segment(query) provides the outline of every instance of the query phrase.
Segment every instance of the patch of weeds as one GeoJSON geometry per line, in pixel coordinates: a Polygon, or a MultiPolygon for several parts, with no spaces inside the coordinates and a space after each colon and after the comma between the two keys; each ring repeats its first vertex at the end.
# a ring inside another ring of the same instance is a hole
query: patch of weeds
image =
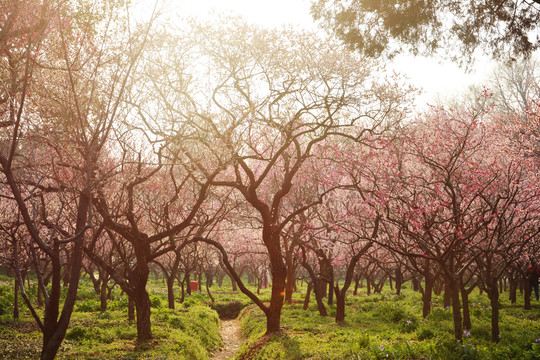
{"type": "Polygon", "coordinates": [[[218,312],[220,319],[233,319],[237,318],[241,311],[241,310],[247,305],[237,300],[233,300],[233,301],[225,303],[217,302],[211,305],[211,308],[218,312]]]}
{"type": "Polygon", "coordinates": [[[75,306],[75,311],[78,312],[96,312],[100,310],[100,303],[96,300],[87,298],[82,301],[76,303],[75,306]]]}
{"type": "Polygon", "coordinates": [[[151,294],[153,295],[150,295],[150,299],[151,307],[154,308],[159,309],[163,307],[163,297],[159,295],[155,294],[151,294]]]}
{"type": "Polygon", "coordinates": [[[435,337],[435,333],[429,328],[421,328],[416,334],[418,339],[421,340],[431,339],[435,337]]]}

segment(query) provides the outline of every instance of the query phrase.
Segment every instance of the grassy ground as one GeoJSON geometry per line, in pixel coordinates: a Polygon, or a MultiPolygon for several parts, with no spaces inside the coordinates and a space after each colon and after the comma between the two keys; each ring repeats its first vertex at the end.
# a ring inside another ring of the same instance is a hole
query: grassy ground
{"type": "MultiPolygon", "coordinates": [[[[152,280],[149,286],[152,304],[152,327],[155,340],[141,347],[136,347],[136,325],[127,321],[127,298],[115,290],[107,312],[100,314],[98,298],[88,281],[83,282],[71,324],[59,355],[59,359],[205,359],[220,346],[218,311],[223,317],[234,317],[244,308],[241,314],[241,325],[247,340],[237,355],[237,359],[473,359],[540,359],[540,304],[533,300],[533,310],[523,311],[522,299],[516,304],[509,304],[506,293],[502,295],[501,323],[501,341],[496,346],[490,342],[490,312],[488,298],[475,292],[470,296],[472,328],[463,345],[454,342],[451,311],[442,307],[442,298],[435,296],[432,314],[425,320],[421,319],[421,296],[405,287],[403,296],[392,296],[390,288],[385,288],[383,294],[348,296],[346,323],[338,326],[334,322],[335,306],[328,307],[330,317],[323,318],[319,316],[313,303],[308,311],[302,311],[303,289],[294,295],[294,304],[284,306],[282,319],[283,333],[270,339],[264,337],[265,317],[243,294],[231,292],[230,284],[225,284],[223,288],[211,287],[216,301],[213,305],[205,294],[193,294],[182,304],[176,303],[177,310],[167,310],[165,283],[152,280]]],[[[11,321],[12,282],[4,277],[0,279],[0,359],[34,359],[39,357],[41,336],[26,309],[22,308],[21,321],[11,321]]],[[[269,289],[261,293],[262,300],[269,300],[269,289]]]]}
{"type": "MultiPolygon", "coordinates": [[[[303,310],[300,301],[284,307],[282,319],[283,333],[270,339],[263,339],[265,320],[263,313],[254,306],[250,306],[241,313],[241,321],[247,340],[237,359],[511,359],[540,359],[540,304],[533,301],[533,310],[523,311],[523,303],[511,304],[507,301],[507,294],[503,294],[501,314],[501,342],[496,345],[491,342],[491,313],[487,297],[476,292],[470,297],[472,329],[464,335],[464,344],[458,344],[453,337],[452,310],[442,308],[442,297],[434,297],[433,310],[426,320],[421,319],[422,303],[419,294],[406,288],[401,296],[392,295],[386,286],[382,294],[348,296],[346,323],[337,326],[332,317],[323,318],[319,316],[313,303],[308,311],[303,310]]],[[[335,305],[329,308],[330,317],[335,315],[335,305]]]]}

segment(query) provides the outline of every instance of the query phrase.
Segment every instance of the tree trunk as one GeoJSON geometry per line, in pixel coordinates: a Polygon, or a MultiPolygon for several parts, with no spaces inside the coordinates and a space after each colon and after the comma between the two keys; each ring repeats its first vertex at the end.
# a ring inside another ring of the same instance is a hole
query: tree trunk
{"type": "Polygon", "coordinates": [[[266,334],[273,334],[279,332],[280,330],[281,310],[283,305],[285,286],[287,274],[287,270],[279,248],[279,236],[275,236],[270,240],[274,240],[270,245],[268,241],[266,242],[270,257],[272,281],[270,304],[266,313],[267,323],[266,330],[266,334]]]}
{"type": "Polygon", "coordinates": [[[333,283],[333,277],[332,277],[329,283],[328,290],[328,305],[333,305],[334,292],[333,283]]]}
{"type": "Polygon", "coordinates": [[[186,291],[187,295],[192,295],[191,284],[191,275],[189,272],[185,274],[184,281],[186,285],[186,291]]]}
{"type": "Polygon", "coordinates": [[[174,279],[175,279],[174,275],[166,277],[167,291],[168,305],[169,309],[175,309],[174,288],[174,279]]]}
{"type": "Polygon", "coordinates": [[[292,260],[288,260],[287,263],[287,276],[285,292],[285,302],[288,304],[292,304],[292,296],[294,289],[295,275],[295,271],[292,260]]]}
{"type": "Polygon", "coordinates": [[[450,284],[447,282],[446,281],[444,287],[444,291],[443,304],[444,308],[447,308],[451,306],[451,294],[452,290],[450,284]]]}
{"type": "Polygon", "coordinates": [[[524,286],[524,309],[527,310],[531,310],[531,302],[532,288],[531,283],[532,283],[531,279],[533,275],[533,272],[531,271],[532,272],[525,277],[524,286]]]}
{"type": "Polygon", "coordinates": [[[231,281],[232,289],[232,291],[236,292],[237,290],[237,286],[236,282],[232,276],[229,276],[231,281]]]}
{"type": "MultiPolygon", "coordinates": [[[[459,285],[458,280],[452,279],[449,283],[449,287],[450,295],[452,302],[452,309],[454,325],[454,331],[455,339],[460,342],[462,341],[463,330],[462,323],[462,319],[460,301],[459,285]]],[[[446,289],[445,292],[446,295],[446,289]]]]}
{"type": "Polygon", "coordinates": [[[420,284],[417,278],[415,277],[414,277],[410,280],[412,281],[413,291],[420,291],[420,284]]]}
{"type": "Polygon", "coordinates": [[[180,303],[182,304],[184,303],[186,291],[185,290],[185,281],[184,281],[180,283],[181,287],[181,294],[180,303]]]}
{"type": "Polygon", "coordinates": [[[353,295],[356,296],[358,291],[360,279],[360,276],[357,276],[355,279],[355,286],[353,291],[353,295]]]}
{"type": "Polygon", "coordinates": [[[499,292],[497,288],[497,284],[495,283],[493,288],[488,289],[488,295],[490,299],[491,310],[492,316],[491,322],[492,328],[491,335],[492,333],[492,342],[498,343],[500,338],[499,321],[499,292]]]}
{"type": "Polygon", "coordinates": [[[303,306],[303,310],[307,310],[309,306],[310,299],[310,295],[313,288],[313,283],[311,282],[309,282],[308,285],[304,301],[303,306]]]}
{"type": "Polygon", "coordinates": [[[425,287],[422,294],[423,307],[422,314],[423,318],[425,318],[429,315],[431,308],[432,294],[435,280],[434,277],[429,274],[428,273],[425,277],[425,287]]]}
{"type": "Polygon", "coordinates": [[[345,317],[345,306],[346,290],[341,289],[343,290],[340,291],[336,289],[335,288],[336,302],[336,315],[335,319],[336,323],[341,323],[344,321],[345,317]]]}
{"type": "Polygon", "coordinates": [[[107,282],[105,278],[102,278],[101,280],[100,293],[100,310],[101,312],[105,312],[107,309],[107,290],[108,290],[107,286],[107,282]]]}
{"type": "Polygon", "coordinates": [[[128,295],[128,321],[131,322],[135,321],[135,303],[133,297],[128,295]]]}
{"type": "Polygon", "coordinates": [[[209,281],[210,283],[211,282],[211,278],[210,277],[210,282],[207,277],[207,280],[205,284],[207,293],[211,301],[211,303],[214,303],[215,301],[214,297],[212,295],[210,290],[210,286],[209,281]]]}
{"type": "Polygon", "coordinates": [[[313,292],[316,300],[318,311],[321,316],[327,316],[327,314],[322,298],[320,282],[322,282],[322,280],[317,277],[317,276],[310,265],[304,259],[303,264],[303,265],[308,272],[313,284],[313,292]]]}
{"type": "Polygon", "coordinates": [[[43,296],[41,286],[40,287],[38,283],[37,290],[37,302],[39,307],[43,307],[44,303],[43,300],[43,296]]]}
{"type": "Polygon", "coordinates": [[[18,293],[19,295],[19,288],[18,290],[19,285],[17,276],[15,276],[14,281],[14,296],[13,315],[13,319],[19,319],[19,298],[18,293]]]}
{"type": "Polygon", "coordinates": [[[403,282],[403,275],[400,268],[396,268],[395,271],[396,295],[400,295],[403,282]]]}
{"type": "Polygon", "coordinates": [[[149,296],[146,290],[146,286],[149,274],[148,264],[142,261],[138,262],[135,269],[134,285],[135,291],[134,299],[135,303],[137,324],[137,342],[144,342],[152,339],[151,324],[150,320],[151,310],[151,306],[149,296]]]}
{"type": "MultiPolygon", "coordinates": [[[[53,278],[51,286],[51,292],[49,300],[45,306],[43,336],[43,344],[41,354],[41,360],[54,360],[67,331],[75,303],[81,274],[83,254],[84,235],[84,229],[87,223],[87,219],[90,202],[90,194],[83,192],[80,196],[76,219],[75,234],[80,234],[72,243],[70,262],[70,275],[68,287],[61,314],[59,310],[61,290],[60,281],[61,268],[59,257],[55,256],[50,258],[53,271],[53,278]]],[[[58,243],[54,240],[54,253],[60,255],[58,243]]]]}
{"type": "Polygon", "coordinates": [[[460,290],[462,302],[463,312],[463,328],[467,330],[470,330],[472,326],[470,317],[469,304],[468,298],[469,292],[465,288],[464,286],[460,286],[460,290]]]}

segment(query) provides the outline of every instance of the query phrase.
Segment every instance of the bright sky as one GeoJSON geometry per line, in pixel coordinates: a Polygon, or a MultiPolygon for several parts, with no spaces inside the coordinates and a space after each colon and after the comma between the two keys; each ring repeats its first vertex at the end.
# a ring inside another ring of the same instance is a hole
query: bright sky
{"type": "MultiPolygon", "coordinates": [[[[169,7],[167,13],[175,13],[180,17],[191,17],[210,18],[218,14],[240,15],[249,21],[267,27],[280,27],[286,25],[291,25],[304,29],[320,31],[319,27],[314,22],[309,12],[311,0],[163,0],[159,0],[169,7]]],[[[423,95],[417,99],[417,106],[423,108],[426,103],[432,103],[439,99],[455,96],[464,91],[472,84],[483,85],[487,76],[493,71],[495,64],[485,61],[478,61],[474,68],[468,73],[449,61],[443,62],[439,59],[403,55],[396,58],[390,67],[400,73],[408,76],[412,84],[424,90],[423,95]]],[[[137,0],[152,4],[155,0],[137,0]]]]}

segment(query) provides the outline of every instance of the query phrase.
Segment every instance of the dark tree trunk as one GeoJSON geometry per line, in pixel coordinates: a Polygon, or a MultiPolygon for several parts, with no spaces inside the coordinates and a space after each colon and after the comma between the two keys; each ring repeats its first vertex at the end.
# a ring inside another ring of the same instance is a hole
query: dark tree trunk
{"type": "Polygon", "coordinates": [[[444,280],[440,278],[438,279],[436,279],[434,285],[434,293],[438,296],[440,296],[446,286],[446,284],[444,280]]]}
{"type": "Polygon", "coordinates": [[[43,307],[44,305],[43,299],[43,295],[42,291],[41,286],[38,285],[37,288],[37,302],[39,307],[43,307]]]}
{"type": "Polygon", "coordinates": [[[443,304],[444,308],[447,308],[451,306],[451,291],[452,293],[451,285],[447,282],[446,281],[444,287],[444,291],[443,304]]]}
{"type": "Polygon", "coordinates": [[[339,283],[337,280],[334,289],[336,296],[336,323],[342,323],[345,318],[345,300],[347,292],[352,282],[354,273],[354,269],[361,256],[371,247],[372,243],[370,242],[363,247],[358,253],[353,256],[348,265],[343,285],[341,289],[339,287],[339,283]]]}
{"type": "Polygon", "coordinates": [[[396,294],[399,295],[401,294],[401,290],[403,282],[403,275],[400,268],[399,267],[395,269],[395,276],[396,290],[396,294]]]}
{"type": "Polygon", "coordinates": [[[329,283],[328,292],[328,305],[333,305],[334,292],[333,283],[333,277],[332,277],[329,283]]]}
{"type": "Polygon", "coordinates": [[[280,243],[280,235],[269,228],[270,234],[265,235],[263,230],[263,239],[268,249],[271,267],[272,283],[270,304],[268,307],[266,314],[267,321],[266,334],[273,334],[280,331],[281,310],[283,305],[285,286],[287,275],[287,270],[281,254],[280,243]]]}
{"type": "Polygon", "coordinates": [[[237,290],[237,286],[236,282],[232,276],[230,276],[231,283],[232,287],[232,291],[236,292],[237,290]]]}
{"type": "Polygon", "coordinates": [[[419,282],[417,278],[415,277],[414,277],[410,280],[412,281],[413,291],[420,291],[420,289],[421,287],[419,282]]]}
{"type": "Polygon", "coordinates": [[[135,303],[133,297],[128,295],[128,321],[131,322],[135,321],[135,303]]]}
{"type": "Polygon", "coordinates": [[[531,300],[530,300],[532,292],[532,288],[529,286],[525,286],[524,293],[524,309],[527,310],[531,310],[531,300]]]}
{"type": "Polygon", "coordinates": [[[459,283],[457,279],[453,279],[447,283],[449,283],[449,287],[450,295],[452,303],[452,310],[454,326],[454,331],[455,339],[460,342],[462,341],[463,330],[462,323],[462,319],[460,301],[459,283]]]}
{"type": "Polygon", "coordinates": [[[509,299],[512,304],[515,304],[517,300],[517,294],[518,280],[512,277],[509,280],[509,299]]]}
{"type": "Polygon", "coordinates": [[[205,284],[207,293],[211,301],[212,304],[213,302],[214,304],[215,300],[211,293],[210,288],[210,284],[209,284],[211,281],[211,277],[209,282],[208,278],[207,276],[207,280],[205,284]]]}
{"type": "Polygon", "coordinates": [[[360,276],[357,276],[355,279],[355,286],[353,291],[353,295],[356,296],[358,292],[359,284],[360,280],[360,276]]]}
{"type": "MultiPolygon", "coordinates": [[[[81,193],[79,200],[76,221],[75,234],[80,234],[75,239],[72,244],[70,263],[70,273],[69,284],[63,306],[62,311],[59,311],[61,288],[60,282],[61,268],[59,257],[53,256],[50,258],[53,271],[53,278],[51,286],[51,293],[45,307],[43,327],[43,344],[41,354],[41,360],[54,360],[67,331],[75,303],[81,274],[83,254],[84,233],[84,229],[87,223],[87,219],[90,202],[90,195],[87,193],[81,193]]],[[[60,254],[58,244],[55,240],[53,247],[54,247],[54,254],[60,254]]]]}
{"type": "Polygon", "coordinates": [[[185,281],[184,281],[180,283],[181,287],[181,295],[180,302],[181,304],[184,303],[186,291],[185,290],[185,281]]]}
{"type": "Polygon", "coordinates": [[[174,282],[175,276],[173,275],[166,278],[167,290],[168,305],[169,309],[175,309],[174,288],[174,282]]]}
{"type": "Polygon", "coordinates": [[[532,282],[532,278],[534,275],[532,271],[525,277],[524,286],[524,309],[527,310],[531,310],[531,302],[532,288],[531,284],[532,282]]]}
{"type": "Polygon", "coordinates": [[[499,292],[497,288],[497,284],[496,281],[493,285],[488,288],[487,292],[490,299],[491,310],[492,316],[491,323],[492,327],[491,332],[492,342],[498,343],[500,339],[499,334],[500,336],[499,323],[499,292]]]}
{"type": "Polygon", "coordinates": [[[19,284],[17,276],[15,276],[14,281],[14,296],[13,315],[13,319],[19,319],[19,288],[18,290],[19,284]]]}
{"type": "Polygon", "coordinates": [[[429,314],[431,310],[431,306],[432,294],[435,280],[433,276],[432,277],[430,273],[425,276],[425,286],[422,293],[422,299],[423,305],[422,314],[423,318],[426,318],[429,314]]]}
{"type": "Polygon", "coordinates": [[[336,289],[335,291],[336,299],[336,315],[335,319],[336,323],[341,323],[344,321],[345,317],[345,305],[346,293],[346,289],[340,291],[336,289]]]}
{"type": "Polygon", "coordinates": [[[138,262],[135,268],[134,287],[135,292],[134,297],[136,311],[137,327],[137,342],[144,342],[152,339],[151,323],[150,319],[151,311],[151,306],[149,296],[146,290],[146,285],[148,280],[149,272],[148,265],[145,260],[138,262]]]}
{"type": "Polygon", "coordinates": [[[100,310],[101,312],[105,312],[107,309],[107,292],[108,288],[107,287],[107,283],[106,278],[102,278],[101,282],[100,293],[100,310]]]}
{"type": "Polygon", "coordinates": [[[313,292],[316,300],[318,311],[321,316],[328,316],[324,304],[322,300],[322,296],[320,283],[322,280],[318,278],[311,266],[307,263],[304,258],[302,264],[307,271],[312,281],[313,285],[313,292]]]}
{"type": "Polygon", "coordinates": [[[307,310],[309,306],[310,299],[310,295],[313,288],[313,284],[312,282],[308,282],[307,290],[306,293],[303,305],[303,310],[307,310]]]}
{"type": "Polygon", "coordinates": [[[469,293],[465,287],[461,285],[460,289],[463,311],[463,328],[467,330],[470,330],[472,326],[470,316],[469,305],[469,301],[468,299],[469,293]]]}
{"type": "Polygon", "coordinates": [[[292,296],[294,289],[295,275],[295,271],[292,259],[292,256],[287,256],[287,276],[285,292],[285,302],[289,304],[292,304],[292,296]],[[291,259],[288,258],[290,257],[291,259]]]}
{"type": "Polygon", "coordinates": [[[186,272],[184,279],[184,281],[186,285],[186,289],[187,295],[191,295],[192,294],[191,287],[190,273],[188,272],[186,272]]]}

